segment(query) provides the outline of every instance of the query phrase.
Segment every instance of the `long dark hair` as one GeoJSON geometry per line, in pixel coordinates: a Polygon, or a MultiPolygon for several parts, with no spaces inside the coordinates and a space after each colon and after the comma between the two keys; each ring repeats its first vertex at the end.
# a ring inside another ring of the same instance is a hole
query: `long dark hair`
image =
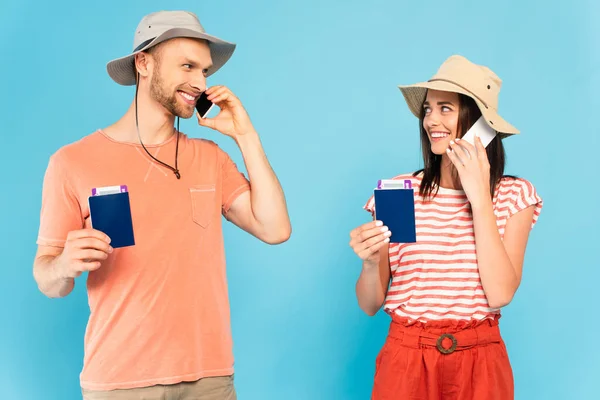
{"type": "MultiPolygon", "coordinates": [[[[431,150],[431,144],[427,133],[423,126],[423,122],[425,115],[425,108],[421,107],[419,122],[421,144],[424,163],[424,168],[414,172],[413,177],[423,172],[423,177],[419,191],[422,197],[426,199],[436,196],[439,186],[441,175],[441,164],[442,156],[434,154],[431,150]]],[[[496,135],[486,148],[487,155],[490,165],[490,194],[493,199],[496,186],[504,176],[505,160],[505,150],[500,135],[496,135]]],[[[481,112],[474,100],[467,96],[458,93],[459,99],[459,114],[457,130],[457,137],[461,138],[478,119],[481,115],[481,112]]]]}

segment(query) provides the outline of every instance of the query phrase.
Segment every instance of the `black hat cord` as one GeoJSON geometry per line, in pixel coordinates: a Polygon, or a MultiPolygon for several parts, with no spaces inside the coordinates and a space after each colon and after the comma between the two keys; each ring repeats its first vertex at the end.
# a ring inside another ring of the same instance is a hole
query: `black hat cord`
{"type": "Polygon", "coordinates": [[[178,167],[178,155],[179,133],[180,135],[179,126],[179,116],[177,116],[177,136],[175,158],[175,168],[159,160],[152,155],[147,149],[144,145],[142,141],[139,129],[138,118],[138,104],[137,102],[138,96],[139,80],[140,76],[138,71],[138,77],[136,85],[135,102],[135,109],[136,127],[138,136],[140,143],[148,155],[154,160],[160,164],[173,171],[178,180],[181,176],[178,167]]]}

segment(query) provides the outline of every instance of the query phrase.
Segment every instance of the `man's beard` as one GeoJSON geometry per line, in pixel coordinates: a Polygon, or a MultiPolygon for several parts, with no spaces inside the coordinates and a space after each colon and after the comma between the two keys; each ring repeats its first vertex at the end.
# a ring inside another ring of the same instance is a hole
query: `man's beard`
{"type": "Polygon", "coordinates": [[[177,97],[178,95],[176,89],[173,94],[169,95],[167,90],[164,86],[162,79],[160,77],[160,70],[157,68],[154,73],[151,80],[150,94],[152,99],[156,101],[164,107],[173,115],[184,119],[191,118],[194,113],[194,107],[187,107],[179,103],[177,97]]]}

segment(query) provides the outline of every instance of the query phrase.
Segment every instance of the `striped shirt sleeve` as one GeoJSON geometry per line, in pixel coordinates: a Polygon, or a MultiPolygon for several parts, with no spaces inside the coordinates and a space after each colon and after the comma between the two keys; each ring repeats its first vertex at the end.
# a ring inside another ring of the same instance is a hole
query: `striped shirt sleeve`
{"type": "Polygon", "coordinates": [[[510,198],[508,202],[509,218],[519,212],[531,206],[534,206],[534,215],[531,227],[533,230],[533,228],[537,222],[543,206],[543,201],[532,183],[524,179],[520,178],[514,181],[513,185],[513,189],[510,194],[510,198]]]}

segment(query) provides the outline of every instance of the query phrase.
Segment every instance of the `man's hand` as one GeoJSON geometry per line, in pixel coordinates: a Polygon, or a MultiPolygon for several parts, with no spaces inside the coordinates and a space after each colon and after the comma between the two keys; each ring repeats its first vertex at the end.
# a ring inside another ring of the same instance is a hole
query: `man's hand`
{"type": "Polygon", "coordinates": [[[209,100],[216,104],[221,110],[215,118],[201,118],[197,112],[198,121],[200,125],[216,130],[226,135],[231,137],[235,140],[240,136],[245,135],[249,133],[254,132],[254,128],[251,122],[248,114],[242,105],[240,100],[225,86],[215,86],[205,90],[209,100]]]}
{"type": "Polygon", "coordinates": [[[79,277],[83,272],[97,270],[101,265],[101,261],[105,260],[113,250],[110,244],[110,238],[105,234],[97,230],[91,229],[84,229],[69,232],[64,248],[61,254],[57,257],[55,267],[58,274],[59,278],[64,279],[79,277]]]}

